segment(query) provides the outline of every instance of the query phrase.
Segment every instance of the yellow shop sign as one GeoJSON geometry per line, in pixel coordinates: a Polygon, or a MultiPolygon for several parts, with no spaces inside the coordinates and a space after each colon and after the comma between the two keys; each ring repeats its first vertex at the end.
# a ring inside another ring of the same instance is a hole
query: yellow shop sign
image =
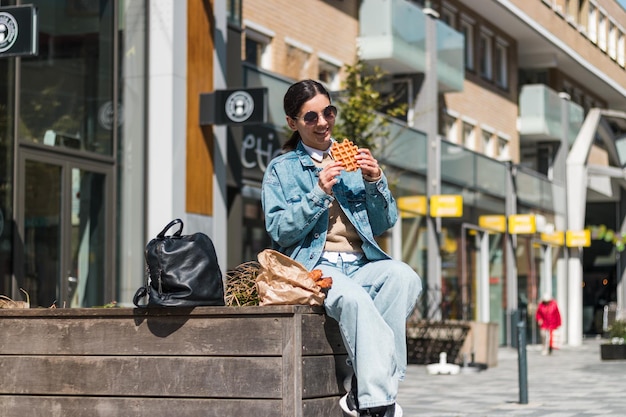
{"type": "Polygon", "coordinates": [[[430,217],[461,217],[463,214],[463,199],[461,195],[435,195],[430,197],[430,217]]]}
{"type": "Polygon", "coordinates": [[[525,214],[523,215],[513,215],[509,216],[508,222],[509,234],[534,234],[536,231],[536,224],[534,215],[525,214]]]}

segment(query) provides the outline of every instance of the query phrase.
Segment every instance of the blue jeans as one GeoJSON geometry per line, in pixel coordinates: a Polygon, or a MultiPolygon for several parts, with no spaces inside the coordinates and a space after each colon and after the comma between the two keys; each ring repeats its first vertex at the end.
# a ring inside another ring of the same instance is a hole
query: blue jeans
{"type": "Polygon", "coordinates": [[[383,260],[368,262],[365,258],[348,263],[339,258],[335,265],[322,258],[316,268],[322,270],[324,275],[332,278],[333,282],[325,300],[325,307],[327,314],[338,322],[353,369],[357,378],[359,407],[363,409],[388,405],[396,401],[398,382],[404,378],[407,364],[406,339],[406,319],[413,309],[422,287],[420,278],[412,268],[406,264],[395,260],[383,260]]]}

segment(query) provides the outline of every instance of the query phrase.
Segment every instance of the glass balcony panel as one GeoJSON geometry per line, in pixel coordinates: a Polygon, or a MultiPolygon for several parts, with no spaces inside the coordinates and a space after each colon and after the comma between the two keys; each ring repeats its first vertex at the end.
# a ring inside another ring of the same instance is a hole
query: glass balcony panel
{"type": "Polygon", "coordinates": [[[404,0],[364,0],[361,4],[359,14],[360,31],[359,48],[362,59],[373,65],[378,65],[385,71],[392,73],[400,73],[423,72],[425,68],[425,15],[416,5],[404,0]]]}
{"type": "MultiPolygon", "coordinates": [[[[427,17],[419,6],[405,0],[362,0],[359,13],[360,35],[358,43],[361,58],[371,65],[379,66],[385,71],[392,74],[413,73],[423,73],[426,68],[426,29],[427,17]]],[[[464,76],[464,42],[463,35],[441,21],[437,21],[435,32],[437,40],[437,74],[440,92],[462,91],[464,76]]]]}
{"type": "Polygon", "coordinates": [[[561,104],[562,100],[556,92],[541,84],[536,84],[532,85],[523,85],[520,95],[520,136],[523,141],[559,141],[562,135],[561,118],[561,104]]]}
{"type": "Polygon", "coordinates": [[[476,186],[480,189],[490,194],[504,198],[506,195],[506,185],[507,169],[505,164],[490,158],[477,154],[476,155],[476,186]]]}
{"type": "Polygon", "coordinates": [[[426,173],[427,169],[427,140],[426,135],[422,132],[411,128],[403,124],[394,122],[389,125],[390,133],[389,138],[380,147],[382,155],[381,160],[385,163],[411,172],[422,173],[426,173]]]}
{"type": "Polygon", "coordinates": [[[476,161],[475,154],[459,146],[446,141],[441,141],[441,176],[442,180],[449,181],[462,186],[471,187],[475,186],[476,161]]]}
{"type": "Polygon", "coordinates": [[[517,197],[519,202],[533,207],[542,207],[543,192],[542,185],[542,180],[538,177],[520,170],[518,170],[515,176],[515,180],[517,191],[517,197]]]}
{"type": "Polygon", "coordinates": [[[464,39],[463,35],[441,21],[437,21],[436,27],[437,37],[437,73],[440,92],[462,91],[465,75],[464,68],[464,39]]]}
{"type": "Polygon", "coordinates": [[[566,103],[568,110],[569,116],[568,143],[571,148],[581,128],[584,121],[584,109],[580,105],[570,101],[567,101],[566,103]]]}

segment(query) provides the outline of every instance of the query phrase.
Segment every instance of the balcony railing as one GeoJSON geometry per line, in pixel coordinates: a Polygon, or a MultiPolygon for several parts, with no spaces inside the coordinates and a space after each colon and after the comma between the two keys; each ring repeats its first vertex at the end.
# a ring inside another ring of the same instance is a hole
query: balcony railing
{"type": "Polygon", "coordinates": [[[520,134],[522,141],[559,141],[564,133],[564,126],[562,118],[562,107],[566,106],[569,122],[567,131],[567,137],[570,147],[576,138],[584,119],[584,112],[581,106],[568,100],[561,98],[557,92],[542,84],[524,85],[521,90],[519,103],[520,113],[520,134]]]}
{"type": "MultiPolygon", "coordinates": [[[[427,56],[426,45],[426,16],[422,10],[414,4],[404,0],[363,0],[360,7],[359,18],[360,27],[359,50],[362,59],[373,65],[379,66],[385,71],[392,74],[425,73],[427,56]]],[[[442,22],[436,21],[437,52],[437,76],[440,92],[461,91],[463,87],[464,75],[464,44],[463,35],[442,22]]]]}

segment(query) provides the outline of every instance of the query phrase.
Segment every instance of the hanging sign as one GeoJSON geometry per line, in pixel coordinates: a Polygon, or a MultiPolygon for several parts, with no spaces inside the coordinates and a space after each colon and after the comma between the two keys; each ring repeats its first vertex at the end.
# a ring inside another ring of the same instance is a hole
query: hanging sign
{"type": "Polygon", "coordinates": [[[414,195],[412,196],[405,196],[397,198],[397,204],[402,218],[412,218],[420,216],[423,216],[427,214],[427,197],[423,195],[414,195]]]}
{"type": "Polygon", "coordinates": [[[523,215],[513,215],[509,216],[508,223],[509,234],[533,234],[536,232],[536,228],[535,215],[525,214],[523,215]]]}
{"type": "Polygon", "coordinates": [[[268,100],[268,90],[265,86],[261,88],[238,89],[232,90],[216,90],[212,93],[205,93],[200,95],[200,125],[235,125],[258,124],[267,122],[268,100]]]}
{"type": "Polygon", "coordinates": [[[0,7],[0,58],[8,57],[27,56],[36,56],[38,53],[37,9],[32,5],[26,5],[22,6],[18,6],[0,7]]]}
{"type": "Polygon", "coordinates": [[[461,195],[435,195],[430,197],[430,217],[461,217],[463,214],[463,199],[461,195]]]}
{"type": "Polygon", "coordinates": [[[591,246],[591,238],[590,229],[579,231],[574,231],[568,230],[566,233],[566,247],[587,247],[591,246]]]}
{"type": "Polygon", "coordinates": [[[506,216],[502,215],[480,215],[478,221],[479,219],[478,225],[483,228],[503,233],[506,232],[506,216]]]}
{"type": "Polygon", "coordinates": [[[564,232],[560,231],[554,231],[556,232],[546,233],[542,233],[541,232],[540,237],[542,241],[547,243],[559,246],[563,246],[565,242],[565,239],[564,232]]]}

